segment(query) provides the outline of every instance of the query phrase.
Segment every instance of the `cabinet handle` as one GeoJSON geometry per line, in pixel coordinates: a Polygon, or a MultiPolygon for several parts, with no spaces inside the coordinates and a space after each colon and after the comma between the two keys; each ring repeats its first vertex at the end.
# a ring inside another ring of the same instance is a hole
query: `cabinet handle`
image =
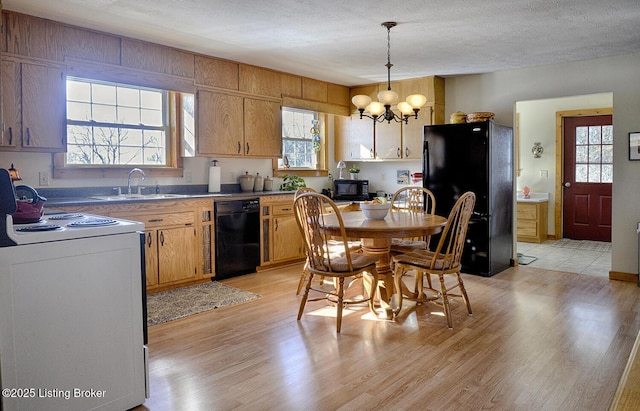
{"type": "Polygon", "coordinates": [[[397,149],[397,157],[400,158],[401,158],[401,150],[399,146],[397,149]]]}
{"type": "Polygon", "coordinates": [[[250,147],[248,141],[246,144],[246,154],[249,154],[250,150],[250,147]]]}
{"type": "Polygon", "coordinates": [[[406,148],[405,149],[405,158],[409,158],[409,151],[408,147],[406,148]]]}
{"type": "Polygon", "coordinates": [[[26,145],[30,145],[30,129],[28,126],[26,129],[27,136],[27,140],[26,145]]]}
{"type": "Polygon", "coordinates": [[[238,140],[237,145],[238,143],[237,153],[240,154],[241,152],[241,144],[238,140]]]}
{"type": "Polygon", "coordinates": [[[147,236],[147,244],[148,248],[151,248],[152,244],[152,238],[151,233],[148,233],[147,236]]]}
{"type": "Polygon", "coordinates": [[[164,235],[162,231],[160,233],[160,241],[162,247],[164,244],[164,235]]]}
{"type": "Polygon", "coordinates": [[[375,158],[373,148],[370,150],[370,158],[375,158]]]}
{"type": "Polygon", "coordinates": [[[12,127],[9,127],[9,145],[13,145],[13,138],[12,127]]]}
{"type": "Polygon", "coordinates": [[[157,218],[155,219],[150,219],[147,221],[152,222],[161,222],[164,220],[161,218],[157,218]]]}
{"type": "Polygon", "coordinates": [[[282,211],[290,211],[293,209],[289,208],[283,208],[282,211]]]}
{"type": "Polygon", "coordinates": [[[278,231],[278,219],[274,219],[274,223],[275,225],[274,230],[277,231],[278,231]]]}

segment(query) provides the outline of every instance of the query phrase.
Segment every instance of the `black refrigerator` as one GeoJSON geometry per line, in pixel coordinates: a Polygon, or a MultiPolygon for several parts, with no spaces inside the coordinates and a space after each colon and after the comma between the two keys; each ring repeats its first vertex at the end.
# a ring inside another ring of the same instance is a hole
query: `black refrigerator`
{"type": "Polygon", "coordinates": [[[424,186],[433,192],[436,200],[436,215],[448,216],[456,200],[467,190],[476,193],[476,204],[469,225],[462,261],[462,272],[486,276],[497,274],[513,264],[513,198],[514,188],[513,133],[511,128],[496,124],[492,120],[482,122],[424,126],[423,181],[424,186]]]}

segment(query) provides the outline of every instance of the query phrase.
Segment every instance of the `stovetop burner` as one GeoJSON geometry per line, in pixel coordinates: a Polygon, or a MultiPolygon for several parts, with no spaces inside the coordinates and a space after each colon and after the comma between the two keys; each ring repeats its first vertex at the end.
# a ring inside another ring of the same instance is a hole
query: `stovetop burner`
{"type": "Polygon", "coordinates": [[[54,230],[61,229],[61,225],[51,224],[47,224],[45,225],[27,226],[25,227],[17,228],[16,231],[21,232],[31,232],[50,231],[54,230]]]}
{"type": "Polygon", "coordinates": [[[68,224],[67,227],[93,227],[111,225],[118,224],[117,220],[112,219],[100,218],[87,218],[87,219],[75,221],[68,224]]]}
{"type": "Polygon", "coordinates": [[[67,214],[55,215],[47,217],[49,221],[50,220],[61,220],[76,219],[84,217],[84,215],[79,213],[75,213],[73,214],[67,214]]]}

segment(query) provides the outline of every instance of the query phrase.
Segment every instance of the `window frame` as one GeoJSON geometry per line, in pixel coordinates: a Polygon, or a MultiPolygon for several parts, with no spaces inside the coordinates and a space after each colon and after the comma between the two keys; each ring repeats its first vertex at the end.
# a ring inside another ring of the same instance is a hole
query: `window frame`
{"type": "MultiPolygon", "coordinates": [[[[89,62],[68,57],[66,76],[129,85],[136,87],[147,87],[168,91],[169,106],[168,110],[170,134],[168,138],[167,165],[163,166],[147,166],[137,167],[144,170],[147,177],[184,177],[184,170],[182,154],[182,138],[181,134],[182,126],[181,111],[182,103],[181,98],[182,94],[195,94],[195,86],[192,79],[157,73],[152,73],[109,64],[89,62]]],[[[92,166],[72,165],[66,165],[66,152],[53,154],[53,177],[63,179],[81,179],[122,178],[133,167],[129,165],[92,166]]],[[[66,104],[66,100],[60,104],[66,104]]]]}
{"type": "Polygon", "coordinates": [[[317,155],[318,155],[318,168],[312,168],[295,167],[285,168],[279,168],[278,165],[279,159],[272,159],[273,177],[281,177],[288,174],[294,174],[303,177],[319,177],[328,176],[328,150],[327,137],[328,115],[316,110],[312,110],[290,106],[283,107],[283,109],[287,108],[289,109],[298,110],[315,111],[317,114],[319,122],[320,122],[321,148],[317,155]]]}

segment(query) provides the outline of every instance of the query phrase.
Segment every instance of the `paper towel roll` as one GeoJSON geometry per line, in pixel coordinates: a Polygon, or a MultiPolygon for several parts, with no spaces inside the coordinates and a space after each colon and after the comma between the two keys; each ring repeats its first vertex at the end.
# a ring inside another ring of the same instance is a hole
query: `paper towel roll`
{"type": "Polygon", "coordinates": [[[221,191],[221,167],[211,166],[209,169],[209,179],[208,192],[212,193],[216,193],[221,191]]]}

